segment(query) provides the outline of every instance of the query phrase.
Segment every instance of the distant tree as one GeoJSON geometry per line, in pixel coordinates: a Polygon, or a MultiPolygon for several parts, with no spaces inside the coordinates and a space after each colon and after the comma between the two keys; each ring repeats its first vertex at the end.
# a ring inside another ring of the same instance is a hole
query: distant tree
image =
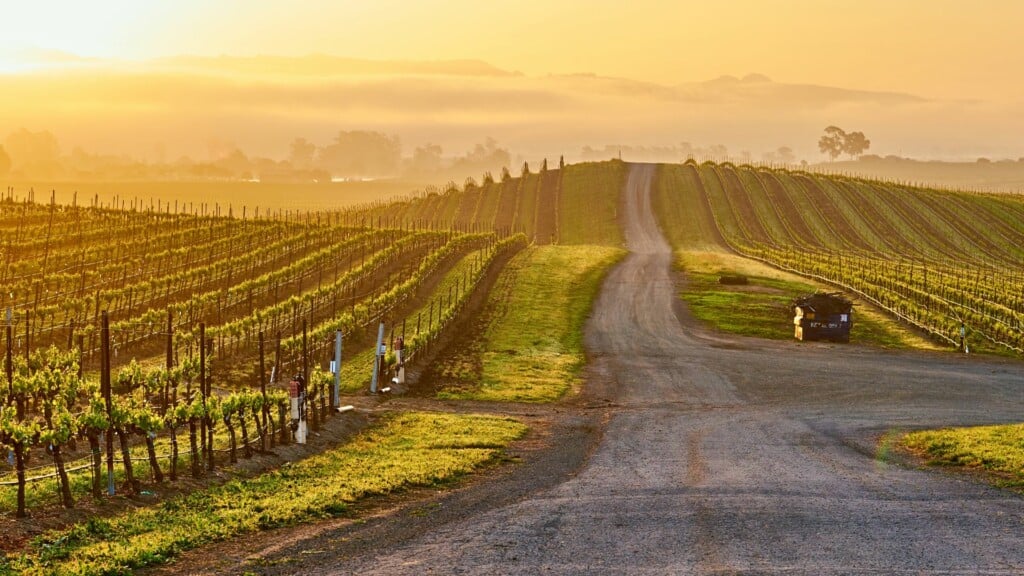
{"type": "Polygon", "coordinates": [[[504,183],[510,181],[512,178],[511,174],[507,166],[501,168],[501,181],[504,183]]]}
{"type": "Polygon", "coordinates": [[[496,140],[488,138],[482,143],[478,143],[464,156],[455,158],[450,168],[451,173],[462,174],[486,171],[497,170],[502,166],[508,165],[512,159],[508,150],[499,146],[496,140]]]}
{"type": "Polygon", "coordinates": [[[6,174],[10,171],[11,165],[11,161],[9,156],[4,149],[3,146],[0,146],[0,175],[6,174]]]}
{"type": "Polygon", "coordinates": [[[540,169],[541,172],[546,172],[548,168],[547,164],[547,160],[548,159],[544,158],[540,169]]]}
{"type": "Polygon", "coordinates": [[[38,176],[50,176],[59,170],[60,147],[56,138],[49,131],[31,132],[23,128],[9,134],[5,141],[5,147],[13,167],[27,174],[38,176]]]}
{"type": "Polygon", "coordinates": [[[792,164],[796,162],[796,157],[792,149],[787,146],[780,146],[775,150],[766,152],[762,154],[762,160],[771,163],[792,164]]]}
{"type": "Polygon", "coordinates": [[[476,180],[471,176],[466,178],[463,189],[466,190],[470,190],[478,187],[476,180]]]}
{"type": "Polygon", "coordinates": [[[724,160],[728,158],[728,149],[725,145],[717,144],[709,147],[708,152],[712,157],[717,159],[724,160]]]}
{"type": "Polygon", "coordinates": [[[486,171],[483,175],[482,179],[482,183],[485,185],[489,185],[494,183],[494,179],[493,176],[490,171],[486,171]]]}
{"type": "Polygon", "coordinates": [[[845,131],[835,125],[825,128],[825,135],[819,139],[818,146],[821,152],[829,155],[830,161],[834,161],[838,156],[844,152],[844,144],[846,136],[845,131]]]}
{"type": "Polygon", "coordinates": [[[793,151],[790,147],[786,146],[780,146],[776,151],[776,155],[779,161],[784,164],[790,164],[795,163],[796,157],[793,151]]]}
{"type": "Polygon", "coordinates": [[[416,174],[431,174],[442,170],[443,166],[443,150],[441,146],[436,144],[428,143],[415,149],[410,163],[408,167],[409,172],[416,174]]]}
{"type": "Polygon", "coordinates": [[[564,168],[565,164],[564,160],[564,156],[560,155],[559,162],[559,168],[560,170],[564,168]]]}
{"type": "Polygon", "coordinates": [[[244,153],[239,149],[235,148],[233,151],[213,162],[214,166],[234,177],[240,177],[251,176],[252,164],[244,153]]]}
{"type": "Polygon", "coordinates": [[[521,175],[524,176],[530,174],[530,170],[528,162],[524,161],[521,172],[521,175]]]}
{"type": "Polygon", "coordinates": [[[296,138],[290,145],[289,161],[294,168],[305,169],[312,167],[316,152],[317,147],[304,138],[296,138]]]}
{"type": "Polygon", "coordinates": [[[401,144],[397,136],[389,136],[380,132],[366,131],[340,131],[332,144],[321,149],[319,161],[322,167],[337,176],[354,176],[358,177],[375,176],[389,176],[397,173],[401,157],[401,144]]]}
{"type": "Polygon", "coordinates": [[[850,155],[851,159],[858,157],[870,147],[870,141],[865,136],[863,132],[851,132],[843,136],[843,151],[850,155]]]}

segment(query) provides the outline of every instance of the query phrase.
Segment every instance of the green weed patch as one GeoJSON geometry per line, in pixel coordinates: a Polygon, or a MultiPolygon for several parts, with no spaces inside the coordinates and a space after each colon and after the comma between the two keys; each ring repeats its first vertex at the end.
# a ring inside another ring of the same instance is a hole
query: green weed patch
{"type": "Polygon", "coordinates": [[[995,484],[1008,487],[1024,488],[1024,424],[1000,425],[920,431],[908,434],[903,438],[903,445],[914,453],[924,458],[932,465],[950,466],[981,470],[989,474],[995,484]]]}
{"type": "Polygon", "coordinates": [[[464,357],[449,361],[446,372],[464,379],[479,375],[478,384],[441,391],[441,398],[497,401],[550,402],[561,398],[577,381],[578,373],[584,362],[582,328],[605,273],[625,253],[620,249],[592,246],[546,246],[527,249],[510,261],[490,296],[488,312],[491,316],[480,342],[475,344],[469,359],[464,357]]]}

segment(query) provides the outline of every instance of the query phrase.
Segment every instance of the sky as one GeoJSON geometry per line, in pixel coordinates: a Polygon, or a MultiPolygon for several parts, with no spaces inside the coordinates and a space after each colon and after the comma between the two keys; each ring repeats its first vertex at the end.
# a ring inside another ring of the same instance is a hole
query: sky
{"type": "Polygon", "coordinates": [[[864,0],[857,2],[826,0],[615,1],[607,0],[372,0],[223,0],[217,1],[55,0],[13,3],[4,9],[4,53],[36,48],[58,50],[88,57],[139,59],[178,55],[300,55],[319,53],[370,59],[478,59],[532,75],[587,72],[669,84],[757,72],[779,80],[922,94],[930,97],[974,98],[991,96],[1024,97],[1024,51],[1020,46],[1020,27],[1024,19],[1024,4],[1016,0],[864,0]]]}
{"type": "MultiPolygon", "coordinates": [[[[821,124],[844,121],[875,129],[875,150],[937,156],[984,154],[1024,155],[1024,145],[1013,134],[1020,126],[1002,121],[1021,110],[1024,99],[1024,54],[1019,42],[1024,3],[1016,0],[863,0],[859,2],[824,0],[615,1],[605,0],[373,0],[219,0],[116,0],[25,2],[2,1],[4,33],[0,38],[0,82],[40,75],[39,62],[61,60],[77,57],[144,65],[154,59],[181,56],[304,56],[315,54],[382,61],[479,60],[504,71],[522,73],[522,81],[487,85],[507,107],[518,93],[558,102],[586,100],[585,110],[599,116],[631,116],[625,85],[608,101],[594,103],[593,86],[552,87],[550,79],[572,74],[590,74],[641,83],[644,90],[690,86],[726,75],[762,74],[780,86],[820,86],[875,93],[900,93],[923,99],[912,111],[883,102],[831,101],[808,108],[795,104],[773,117],[759,112],[754,95],[738,104],[733,94],[717,94],[714,109],[706,112],[720,123],[701,122],[662,98],[656,108],[661,115],[681,119],[659,134],[649,106],[637,111],[639,127],[603,122],[588,130],[586,115],[575,114],[558,147],[619,142],[662,144],[681,141],[722,142],[733,148],[763,149],[775,143],[813,152],[813,143],[801,146],[821,124]],[[727,120],[730,116],[750,123],[750,138],[727,120]],[[893,118],[912,118],[895,127],[893,118]]],[[[489,136],[541,152],[544,146],[523,134],[550,120],[539,103],[511,114],[480,108],[475,115],[408,123],[416,114],[349,108],[336,116],[347,123],[398,132],[410,146],[430,140],[461,148],[489,136]]],[[[34,125],[29,129],[52,129],[63,142],[87,144],[88,122],[70,117],[69,110],[94,110],[80,102],[52,102],[0,118],[0,135],[16,121],[55,116],[55,126],[34,125]]],[[[425,93],[460,93],[463,83],[432,77],[425,93]]],[[[171,103],[134,103],[136,113],[160,105],[169,116],[180,113],[171,103]]],[[[154,142],[171,137],[163,127],[142,138],[154,142]]],[[[254,145],[269,154],[285,145],[270,145],[269,138],[254,145]]],[[[409,90],[410,74],[397,73],[396,85],[409,90]]],[[[219,134],[232,140],[253,139],[253,134],[219,134]]],[[[314,122],[307,117],[293,128],[311,130],[314,122]]],[[[219,116],[218,131],[236,110],[219,116]]],[[[340,99],[353,81],[332,91],[340,99]]]]}

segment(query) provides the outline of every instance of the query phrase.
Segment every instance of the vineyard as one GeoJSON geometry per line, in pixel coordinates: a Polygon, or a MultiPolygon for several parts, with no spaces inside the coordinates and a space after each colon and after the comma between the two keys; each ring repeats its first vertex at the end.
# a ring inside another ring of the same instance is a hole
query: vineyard
{"type": "Polygon", "coordinates": [[[365,394],[375,369],[374,338],[378,324],[386,324],[384,369],[396,370],[395,343],[401,339],[405,361],[417,358],[457,318],[485,274],[528,243],[621,244],[616,212],[627,166],[620,162],[548,168],[546,160],[534,172],[525,164],[517,178],[505,170],[499,182],[490,176],[388,202],[374,202],[334,212],[238,211],[218,205],[119,200],[105,206],[97,197],[68,205],[17,198],[11,189],[0,202],[0,308],[4,313],[5,370],[0,439],[8,458],[0,466],[0,507],[23,517],[32,508],[58,503],[69,508],[86,495],[99,499],[106,493],[139,494],[142,479],[175,481],[180,475],[201,478],[219,466],[290,441],[287,384],[293,373],[307,377],[310,424],[315,431],[339,403],[328,367],[339,331],[345,344],[338,391],[347,394],[365,394]]]}
{"type": "Polygon", "coordinates": [[[667,236],[676,248],[717,246],[835,286],[854,294],[953,347],[961,346],[962,329],[969,348],[1017,355],[1024,354],[1024,198],[1010,195],[967,194],[908,187],[885,182],[754,167],[688,162],[683,165],[662,165],[654,194],[655,207],[667,236]]]}
{"type": "Polygon", "coordinates": [[[626,177],[627,165],[619,161],[568,165],[549,169],[545,160],[538,172],[532,172],[528,165],[523,165],[520,177],[514,177],[506,169],[498,181],[486,173],[480,184],[470,177],[461,189],[452,182],[444,191],[430,190],[406,200],[370,206],[356,213],[353,217],[410,222],[419,227],[474,231],[521,232],[538,245],[557,244],[580,244],[622,246],[622,237],[618,217],[621,190],[626,177]]]}
{"type": "MultiPolygon", "coordinates": [[[[204,215],[205,207],[173,212],[169,204],[120,210],[6,200],[0,203],[2,309],[5,314],[5,376],[0,421],[0,441],[8,458],[0,467],[0,504],[24,517],[29,508],[52,502],[54,491],[65,508],[88,493],[99,499],[105,491],[138,494],[142,475],[157,482],[178,479],[180,468],[200,478],[219,466],[290,441],[285,374],[302,373],[307,379],[310,423],[315,431],[338,403],[327,367],[339,331],[345,340],[344,391],[358,392],[373,373],[372,335],[381,321],[391,328],[386,343],[391,349],[400,336],[407,360],[429,345],[458,313],[490,266],[526,244],[523,235],[465,232],[433,222],[422,226],[362,209],[314,214],[204,215]]],[[[395,354],[389,349],[386,369],[394,369],[395,354]]]]}

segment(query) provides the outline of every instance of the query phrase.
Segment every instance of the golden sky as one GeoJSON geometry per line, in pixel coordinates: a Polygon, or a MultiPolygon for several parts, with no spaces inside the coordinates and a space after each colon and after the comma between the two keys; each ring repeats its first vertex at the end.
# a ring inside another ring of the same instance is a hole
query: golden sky
{"type": "Polygon", "coordinates": [[[33,48],[58,50],[84,56],[133,59],[178,55],[299,55],[318,53],[373,59],[481,59],[502,68],[531,74],[589,72],[668,84],[756,72],[784,82],[812,83],[862,89],[910,92],[929,97],[958,98],[1024,97],[1024,50],[1021,46],[1024,3],[1017,0],[708,0],[704,1],[608,0],[246,0],[53,0],[44,2],[5,2],[0,53],[8,69],[18,62],[14,54],[33,48]]]}
{"type": "Polygon", "coordinates": [[[1024,157],[1024,50],[1021,46],[1024,0],[718,0],[714,1],[584,0],[51,0],[2,3],[0,45],[0,139],[18,128],[52,131],[66,154],[75,149],[152,158],[212,157],[235,146],[250,154],[284,157],[291,139],[302,136],[323,146],[341,129],[377,130],[400,136],[407,154],[425,143],[443,144],[446,153],[462,153],[488,137],[528,157],[566,153],[568,159],[584,145],[722,144],[755,158],[782,145],[792,147],[800,157],[821,160],[815,144],[823,128],[831,124],[868,133],[872,153],[951,159],[1024,157]],[[215,60],[216,55],[296,57],[285,61],[266,58],[215,60]],[[354,60],[304,57],[321,53],[354,60]]]}

